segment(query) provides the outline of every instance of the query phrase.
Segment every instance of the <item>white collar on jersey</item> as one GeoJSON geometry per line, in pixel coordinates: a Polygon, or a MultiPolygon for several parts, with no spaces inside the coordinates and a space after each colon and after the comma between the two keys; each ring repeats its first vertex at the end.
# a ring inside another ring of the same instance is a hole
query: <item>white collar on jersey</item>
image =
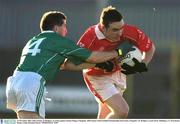
{"type": "Polygon", "coordinates": [[[54,33],[54,31],[50,30],[45,30],[47,31],[43,31],[40,33],[54,33]]]}
{"type": "Polygon", "coordinates": [[[97,24],[95,28],[95,33],[97,37],[99,40],[104,39],[105,39],[105,36],[104,35],[100,30],[97,24]]]}

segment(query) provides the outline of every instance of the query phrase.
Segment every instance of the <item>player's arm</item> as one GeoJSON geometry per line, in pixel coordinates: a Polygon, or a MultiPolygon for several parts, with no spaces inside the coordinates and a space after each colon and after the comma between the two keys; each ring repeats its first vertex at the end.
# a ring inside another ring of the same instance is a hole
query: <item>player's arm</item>
{"type": "Polygon", "coordinates": [[[60,69],[63,70],[70,70],[77,71],[85,69],[94,67],[102,69],[106,71],[106,72],[110,72],[112,71],[114,67],[114,63],[112,61],[108,61],[100,63],[94,64],[90,63],[86,63],[85,61],[85,63],[77,64],[78,62],[76,61],[72,62],[72,60],[70,60],[66,59],[64,63],[61,65],[60,69]]]}
{"type": "Polygon", "coordinates": [[[154,44],[146,34],[138,28],[133,26],[127,25],[126,24],[126,28],[123,33],[124,33],[124,36],[133,42],[141,51],[145,52],[145,56],[142,62],[138,62],[137,60],[133,59],[133,60],[135,64],[135,66],[133,67],[127,66],[129,65],[124,65],[123,70],[124,68],[127,74],[132,74],[138,72],[145,72],[149,69],[147,69],[147,65],[151,60],[153,56],[155,51],[155,47],[154,44]]]}
{"type": "Polygon", "coordinates": [[[96,51],[92,52],[90,56],[86,59],[86,62],[95,63],[100,63],[110,60],[119,56],[118,52],[115,50],[114,51],[102,52],[96,51]]]}
{"type": "MultiPolygon", "coordinates": [[[[85,62],[77,58],[68,58],[70,59],[66,59],[64,63],[61,67],[60,69],[63,70],[74,70],[76,71],[89,68],[95,67],[103,69],[108,72],[112,71],[114,67],[114,63],[110,61],[106,61],[107,58],[104,59],[104,61],[102,57],[103,62],[98,62],[97,59],[95,58],[96,60],[92,60],[99,63],[94,64],[90,61],[92,63],[85,62]]],[[[132,50],[134,50],[134,48],[132,48],[132,44],[128,42],[125,42],[119,46],[116,51],[116,55],[117,53],[119,57],[123,56],[128,52],[132,50]]],[[[102,53],[105,53],[106,54],[110,52],[99,52],[97,50],[96,52],[92,52],[90,56],[86,59],[90,59],[96,56],[98,59],[100,55],[101,57],[102,55],[102,53]]],[[[112,56],[113,55],[110,55],[110,59],[112,56]]],[[[110,60],[109,58],[108,60],[110,60]]]]}
{"type": "Polygon", "coordinates": [[[142,30],[137,27],[130,25],[128,25],[126,24],[123,34],[125,38],[127,38],[133,42],[141,51],[145,52],[145,57],[143,61],[144,63],[148,64],[151,60],[153,56],[155,51],[155,47],[153,42],[152,41],[142,30]]]}
{"type": "Polygon", "coordinates": [[[152,59],[155,51],[155,47],[153,43],[152,46],[150,50],[146,52],[145,51],[145,56],[143,60],[144,63],[146,63],[146,65],[149,64],[149,63],[152,59]]]}
{"type": "Polygon", "coordinates": [[[57,50],[59,50],[59,54],[60,54],[66,58],[70,59],[72,58],[76,58],[82,61],[82,62],[97,63],[105,62],[106,61],[114,58],[118,56],[120,56],[116,50],[105,52],[95,51],[91,52],[91,51],[85,48],[80,47],[73,42],[73,41],[66,38],[63,38],[63,40],[62,38],[60,42],[59,40],[59,46],[55,46],[57,47],[57,50]],[[58,49],[61,48],[60,50],[58,49]]]}
{"type": "Polygon", "coordinates": [[[126,55],[129,51],[133,51],[134,49],[131,47],[134,45],[128,42],[124,42],[123,44],[120,44],[116,50],[110,51],[105,52],[107,51],[95,51],[91,52],[90,56],[85,60],[86,62],[95,63],[100,63],[105,62],[114,58],[118,57],[122,57],[126,55]]]}
{"type": "Polygon", "coordinates": [[[79,71],[84,69],[91,68],[96,66],[96,64],[89,63],[85,62],[82,63],[77,65],[70,61],[71,60],[66,59],[64,63],[61,65],[60,69],[63,70],[68,70],[79,71]]]}
{"type": "Polygon", "coordinates": [[[97,63],[101,63],[112,59],[118,57],[124,56],[127,52],[127,51],[131,49],[132,45],[130,43],[128,48],[127,45],[125,47],[121,46],[122,47],[117,48],[117,50],[107,51],[94,51],[92,52],[85,48],[82,48],[78,46],[71,41],[71,43],[69,40],[68,44],[66,43],[67,44],[66,47],[68,47],[68,51],[63,54],[63,56],[64,56],[69,59],[74,58],[76,58],[82,61],[82,62],[97,63]]]}

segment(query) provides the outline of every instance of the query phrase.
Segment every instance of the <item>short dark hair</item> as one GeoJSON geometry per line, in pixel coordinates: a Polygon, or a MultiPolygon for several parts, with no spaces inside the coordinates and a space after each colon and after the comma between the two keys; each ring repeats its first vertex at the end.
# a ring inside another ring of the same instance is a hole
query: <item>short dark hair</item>
{"type": "Polygon", "coordinates": [[[100,20],[100,24],[104,25],[107,29],[108,28],[110,23],[114,22],[121,21],[123,18],[120,12],[117,11],[115,7],[109,6],[105,8],[104,7],[101,13],[100,20]]]}
{"type": "Polygon", "coordinates": [[[44,13],[41,19],[40,23],[40,27],[41,31],[50,30],[52,30],[55,25],[57,25],[61,26],[64,22],[65,19],[66,21],[67,16],[66,18],[65,14],[59,11],[51,11],[44,13]]]}

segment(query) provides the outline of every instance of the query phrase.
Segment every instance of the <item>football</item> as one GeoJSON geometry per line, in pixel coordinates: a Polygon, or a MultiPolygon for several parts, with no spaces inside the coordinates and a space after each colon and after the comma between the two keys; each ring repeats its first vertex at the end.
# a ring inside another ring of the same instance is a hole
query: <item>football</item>
{"type": "Polygon", "coordinates": [[[132,59],[135,58],[140,62],[142,62],[143,57],[143,53],[135,46],[132,47],[136,49],[135,50],[128,52],[125,56],[120,59],[120,65],[123,65],[125,63],[131,66],[134,66],[134,63],[132,59]]]}

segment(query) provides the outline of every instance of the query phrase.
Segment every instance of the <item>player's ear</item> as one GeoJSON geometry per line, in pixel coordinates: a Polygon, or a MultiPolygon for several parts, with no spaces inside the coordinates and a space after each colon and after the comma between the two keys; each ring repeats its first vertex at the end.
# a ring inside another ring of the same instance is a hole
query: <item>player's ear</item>
{"type": "Polygon", "coordinates": [[[58,31],[58,26],[56,24],[53,28],[53,31],[56,32],[58,31]]]}
{"type": "Polygon", "coordinates": [[[104,34],[105,34],[107,30],[105,26],[103,25],[101,25],[101,29],[104,34]]]}

